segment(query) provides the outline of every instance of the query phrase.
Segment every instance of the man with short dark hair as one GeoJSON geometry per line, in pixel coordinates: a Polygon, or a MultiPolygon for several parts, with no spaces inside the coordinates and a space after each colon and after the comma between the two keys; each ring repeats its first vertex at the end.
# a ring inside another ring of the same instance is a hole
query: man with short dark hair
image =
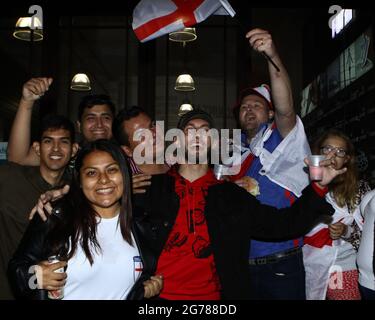
{"type": "MultiPolygon", "coordinates": [[[[133,193],[141,193],[145,192],[143,187],[150,184],[151,175],[166,173],[169,169],[169,165],[165,163],[159,164],[155,161],[158,154],[163,156],[164,149],[161,145],[157,145],[156,128],[155,123],[142,107],[134,106],[128,109],[124,109],[119,112],[114,120],[112,128],[114,138],[117,140],[128,157],[129,163],[132,170],[133,178],[133,193]],[[152,133],[153,141],[152,145],[153,149],[153,163],[138,163],[133,157],[134,150],[142,143],[142,140],[138,141],[134,140],[135,134],[140,133],[145,130],[149,130],[152,133]]],[[[164,143],[164,137],[160,137],[159,142],[164,143]]]]}
{"type": "Polygon", "coordinates": [[[115,113],[115,106],[108,95],[98,94],[100,95],[89,95],[82,98],[78,108],[78,115],[77,126],[84,140],[89,142],[101,139],[110,139],[112,136],[112,124],[115,113]]]}
{"type": "MultiPolygon", "coordinates": [[[[151,118],[144,109],[138,106],[133,106],[128,109],[124,109],[120,110],[114,120],[112,127],[113,136],[117,141],[121,145],[125,146],[129,148],[131,147],[130,139],[131,133],[124,129],[125,124],[124,121],[128,121],[132,119],[136,118],[141,114],[145,116],[145,120],[147,124],[148,129],[152,129],[154,124],[151,118]]],[[[132,150],[127,150],[130,152],[132,150]]]]}
{"type": "Polygon", "coordinates": [[[64,172],[70,160],[76,153],[78,149],[78,145],[74,143],[75,135],[74,124],[65,117],[54,115],[48,115],[42,120],[39,138],[35,145],[35,149],[36,153],[40,159],[40,166],[22,166],[18,164],[10,162],[0,166],[0,299],[13,299],[7,280],[6,273],[8,262],[15,250],[29,222],[28,215],[30,211],[35,204],[40,195],[50,189],[58,187],[64,184],[63,178],[64,172]]]}
{"type": "MultiPolygon", "coordinates": [[[[155,123],[143,108],[136,106],[134,106],[129,109],[124,109],[119,112],[113,123],[113,136],[121,146],[128,157],[132,168],[133,174],[147,174],[149,175],[161,173],[165,173],[170,167],[166,164],[157,164],[155,160],[158,153],[164,152],[164,148],[160,145],[157,145],[156,132],[156,128],[155,123]],[[153,149],[153,163],[151,164],[146,163],[142,164],[137,163],[133,157],[133,153],[137,146],[141,144],[143,140],[138,141],[134,139],[136,134],[145,130],[148,130],[152,133],[153,141],[152,145],[153,149]]],[[[164,137],[159,137],[162,143],[164,137]]]]}

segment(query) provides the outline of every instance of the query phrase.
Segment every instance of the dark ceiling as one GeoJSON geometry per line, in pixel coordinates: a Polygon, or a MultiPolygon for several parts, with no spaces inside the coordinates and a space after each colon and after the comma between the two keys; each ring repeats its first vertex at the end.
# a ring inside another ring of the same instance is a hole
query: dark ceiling
{"type": "MultiPolygon", "coordinates": [[[[36,74],[46,74],[53,71],[50,67],[56,65],[55,74],[59,75],[58,91],[55,95],[58,99],[58,108],[64,112],[73,112],[72,118],[76,117],[70,106],[75,104],[79,96],[66,93],[71,74],[80,69],[91,70],[94,80],[95,90],[113,95],[119,105],[139,103],[139,84],[136,78],[141,68],[147,68],[141,63],[147,63],[149,58],[156,59],[153,76],[161,77],[168,72],[171,78],[168,85],[173,88],[173,79],[184,64],[181,58],[182,48],[171,44],[167,67],[165,56],[165,41],[158,41],[153,55],[138,51],[138,41],[130,28],[132,11],[139,1],[121,1],[109,0],[98,2],[84,0],[78,1],[20,1],[2,4],[0,24],[0,57],[3,63],[3,71],[10,76],[7,80],[1,79],[0,103],[2,107],[0,115],[5,121],[5,125],[9,126],[16,111],[22,83],[29,78],[30,60],[30,46],[11,37],[15,22],[21,16],[26,16],[31,3],[42,6],[45,19],[56,28],[54,32],[58,35],[58,43],[47,49],[38,44],[33,47],[34,64],[38,65],[36,58],[40,57],[40,64],[44,66],[36,70],[36,74]]],[[[326,28],[327,10],[328,6],[320,4],[320,8],[296,8],[292,6],[280,8],[273,8],[271,3],[254,3],[243,0],[228,0],[236,12],[235,19],[226,19],[219,17],[211,17],[199,26],[200,40],[188,46],[187,51],[190,69],[202,78],[201,83],[213,80],[220,83],[226,71],[222,69],[224,47],[233,74],[227,73],[227,86],[231,87],[227,101],[219,103],[230,104],[234,100],[237,86],[247,81],[246,75],[250,70],[249,66],[242,65],[238,57],[249,56],[250,51],[243,35],[251,28],[258,26],[265,27],[272,32],[287,66],[294,84],[295,96],[298,98],[302,88],[303,79],[301,67],[302,63],[302,30],[313,19],[321,19],[326,28]],[[222,29],[224,25],[234,25],[228,32],[224,41],[222,29]],[[242,79],[235,75],[234,68],[238,68],[237,72],[245,75],[242,79]],[[242,48],[238,47],[238,41],[243,41],[242,48]]],[[[267,79],[267,73],[263,59],[254,55],[251,70],[257,79],[267,79]]],[[[218,103],[214,98],[207,98],[205,105],[211,107],[218,103]]],[[[178,97],[171,97],[170,105],[177,104],[178,97]]],[[[199,91],[195,98],[204,101],[205,97],[199,96],[199,91]]],[[[156,91],[156,99],[162,100],[158,95],[156,91]]]]}

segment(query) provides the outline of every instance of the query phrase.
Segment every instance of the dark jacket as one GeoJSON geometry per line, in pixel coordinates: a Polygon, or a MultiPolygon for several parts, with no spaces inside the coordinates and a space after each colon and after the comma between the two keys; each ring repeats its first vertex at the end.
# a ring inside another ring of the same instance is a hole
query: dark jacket
{"type": "MultiPolygon", "coordinates": [[[[216,267],[221,284],[223,299],[249,299],[250,295],[249,289],[250,277],[248,263],[248,257],[250,238],[266,241],[276,241],[296,238],[306,233],[322,219],[321,215],[333,214],[333,208],[309,186],[303,191],[303,195],[294,203],[292,207],[279,210],[273,207],[260,204],[256,199],[243,189],[232,183],[226,183],[210,186],[206,196],[205,215],[216,267]]],[[[153,275],[157,266],[157,260],[161,253],[174,224],[179,208],[179,198],[174,190],[175,180],[171,175],[158,175],[152,177],[151,185],[145,194],[136,194],[133,204],[135,208],[133,212],[136,230],[143,247],[148,249],[145,258],[151,258],[146,263],[151,269],[147,271],[153,275]]]]}
{"type": "MultiPolygon", "coordinates": [[[[17,299],[26,299],[47,300],[47,290],[34,289],[30,288],[30,284],[35,286],[36,280],[34,273],[29,271],[31,266],[35,265],[42,261],[47,260],[49,256],[56,254],[56,252],[53,252],[46,241],[48,233],[56,223],[59,223],[59,219],[63,219],[63,211],[59,216],[55,215],[51,215],[46,222],[42,221],[37,213],[30,223],[14,255],[10,261],[8,267],[8,278],[15,295],[17,299]]],[[[144,291],[143,282],[151,277],[146,271],[152,269],[144,264],[144,271],[129,293],[126,299],[133,300],[139,300],[144,298],[144,291]]],[[[133,235],[138,247],[142,260],[149,261],[143,257],[143,252],[141,244],[133,225],[132,228],[133,235]]],[[[68,210],[65,206],[63,210],[68,210]]]]}

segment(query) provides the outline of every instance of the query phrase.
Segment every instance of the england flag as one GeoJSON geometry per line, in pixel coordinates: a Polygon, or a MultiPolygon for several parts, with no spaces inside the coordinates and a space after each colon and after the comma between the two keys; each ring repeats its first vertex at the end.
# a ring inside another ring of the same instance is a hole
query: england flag
{"type": "Polygon", "coordinates": [[[234,16],[235,12],[227,0],[141,0],[135,8],[133,12],[133,18],[132,27],[137,37],[141,42],[145,42],[175,31],[192,26],[205,20],[211,15],[227,15],[234,16]]]}
{"type": "MultiPolygon", "coordinates": [[[[340,267],[336,263],[338,251],[338,247],[344,243],[343,239],[332,240],[329,233],[328,224],[320,223],[311,230],[304,238],[303,255],[306,278],[306,300],[325,300],[326,294],[330,279],[330,274],[340,267]]],[[[347,206],[341,207],[338,206],[331,194],[326,194],[326,201],[333,207],[335,211],[332,217],[332,223],[341,222],[347,225],[351,225],[353,221],[359,219],[358,215],[359,207],[352,213],[354,214],[349,213],[347,206]]]]}

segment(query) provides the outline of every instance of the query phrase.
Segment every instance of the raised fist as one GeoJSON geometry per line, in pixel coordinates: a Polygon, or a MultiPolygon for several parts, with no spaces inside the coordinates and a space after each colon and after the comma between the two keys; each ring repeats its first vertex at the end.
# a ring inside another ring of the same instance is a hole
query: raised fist
{"type": "Polygon", "coordinates": [[[47,92],[53,80],[52,78],[33,78],[24,84],[22,92],[22,99],[26,101],[35,101],[45,94],[46,90],[47,92]]]}

